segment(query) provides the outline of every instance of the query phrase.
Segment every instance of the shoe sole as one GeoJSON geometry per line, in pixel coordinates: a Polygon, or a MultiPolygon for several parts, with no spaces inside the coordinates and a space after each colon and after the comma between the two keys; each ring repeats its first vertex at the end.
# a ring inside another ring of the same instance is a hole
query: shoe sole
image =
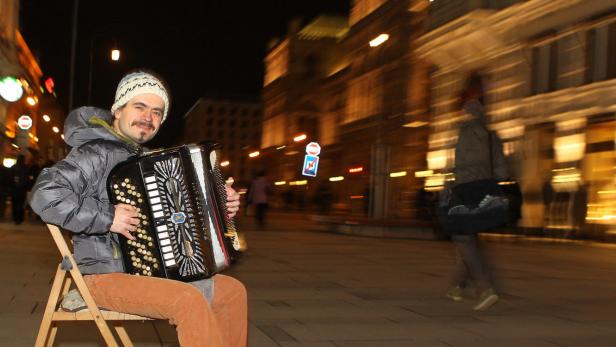
{"type": "Polygon", "coordinates": [[[473,308],[473,310],[478,311],[482,311],[487,309],[494,305],[499,299],[498,295],[492,294],[494,295],[491,295],[485,299],[480,303],[473,308]]]}

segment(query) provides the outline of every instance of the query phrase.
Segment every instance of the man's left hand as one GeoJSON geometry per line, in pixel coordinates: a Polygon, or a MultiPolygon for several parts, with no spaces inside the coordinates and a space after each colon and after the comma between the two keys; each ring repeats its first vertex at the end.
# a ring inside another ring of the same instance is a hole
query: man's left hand
{"type": "Polygon", "coordinates": [[[233,218],[236,214],[239,209],[240,203],[240,195],[232,188],[228,186],[225,186],[227,195],[227,202],[226,204],[229,217],[229,218],[233,218]]]}

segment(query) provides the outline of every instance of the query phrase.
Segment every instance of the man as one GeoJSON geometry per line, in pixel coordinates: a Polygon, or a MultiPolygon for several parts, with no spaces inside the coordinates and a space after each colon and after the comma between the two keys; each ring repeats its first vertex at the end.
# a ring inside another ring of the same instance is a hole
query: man
{"type": "MultiPolygon", "coordinates": [[[[169,96],[162,79],[149,72],[139,71],[125,75],[118,86],[111,112],[93,107],[82,107],[71,112],[65,123],[65,141],[73,148],[66,158],[41,172],[33,189],[33,196],[30,202],[33,209],[45,222],[57,225],[72,232],[76,260],[97,305],[113,310],[168,320],[177,327],[179,341],[182,346],[245,346],[247,330],[247,303],[245,288],[238,280],[222,275],[190,284],[172,280],[125,274],[118,246],[120,236],[133,240],[139,218],[136,209],[128,204],[111,205],[106,188],[107,177],[114,166],[141,151],[141,145],[154,137],[167,117],[169,108],[169,96]]],[[[233,217],[239,209],[239,194],[227,187],[229,216],[233,217]]]]}
{"type": "Polygon", "coordinates": [[[258,171],[257,177],[253,180],[249,189],[248,198],[251,204],[254,204],[256,209],[255,217],[257,221],[259,229],[264,229],[266,221],[266,216],[268,205],[268,198],[271,193],[271,187],[267,179],[265,170],[258,171]]]}
{"type": "MultiPolygon", "coordinates": [[[[471,73],[464,85],[459,100],[463,113],[469,116],[468,120],[461,124],[455,151],[455,184],[453,188],[455,205],[464,208],[468,206],[480,206],[485,203],[490,196],[503,194],[497,183],[504,180],[508,177],[506,161],[503,151],[501,142],[497,135],[487,127],[488,120],[483,103],[485,93],[481,76],[476,73],[471,73]]],[[[456,263],[451,286],[445,295],[456,301],[462,300],[464,288],[472,279],[479,294],[479,299],[473,309],[477,311],[483,311],[495,304],[499,299],[490,276],[486,260],[477,239],[477,227],[478,221],[474,220],[471,226],[462,232],[458,231],[451,235],[456,248],[456,263]]],[[[486,218],[482,216],[477,218],[486,218]]]]}

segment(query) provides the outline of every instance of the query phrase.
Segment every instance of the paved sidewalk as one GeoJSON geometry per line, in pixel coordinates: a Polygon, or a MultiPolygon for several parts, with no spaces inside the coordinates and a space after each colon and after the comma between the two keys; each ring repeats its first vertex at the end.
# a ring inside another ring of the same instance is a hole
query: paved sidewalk
{"type": "MultiPolygon", "coordinates": [[[[468,292],[469,299],[457,304],[443,297],[453,262],[453,248],[448,242],[358,237],[314,231],[311,224],[301,219],[273,215],[267,231],[254,231],[251,219],[243,218],[237,224],[245,232],[249,248],[245,258],[229,273],[245,282],[249,293],[249,347],[288,346],[330,347],[467,346],[586,346],[616,346],[616,249],[583,244],[564,244],[489,242],[487,248],[503,298],[496,306],[484,313],[473,313],[473,293],[468,292]]],[[[5,248],[0,254],[0,269],[4,275],[0,287],[0,346],[32,346],[36,335],[59,254],[43,225],[27,223],[19,227],[0,222],[0,241],[5,248]]],[[[129,324],[128,329],[137,346],[177,346],[174,328],[165,323],[137,323],[129,324]]],[[[97,346],[98,336],[93,325],[81,323],[61,326],[57,346],[97,346]]]]}

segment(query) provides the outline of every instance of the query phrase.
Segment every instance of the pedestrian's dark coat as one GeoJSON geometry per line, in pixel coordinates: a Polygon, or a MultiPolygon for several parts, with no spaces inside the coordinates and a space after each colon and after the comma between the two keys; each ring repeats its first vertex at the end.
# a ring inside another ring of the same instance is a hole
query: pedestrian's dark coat
{"type": "Polygon", "coordinates": [[[508,175],[506,159],[504,155],[501,141],[495,133],[487,129],[487,121],[484,108],[477,100],[470,100],[464,106],[464,111],[473,118],[462,124],[459,131],[458,140],[455,151],[455,181],[456,185],[469,182],[490,179],[494,179],[500,181],[507,179],[508,175]],[[492,155],[490,155],[490,147],[492,151],[492,155]]]}

